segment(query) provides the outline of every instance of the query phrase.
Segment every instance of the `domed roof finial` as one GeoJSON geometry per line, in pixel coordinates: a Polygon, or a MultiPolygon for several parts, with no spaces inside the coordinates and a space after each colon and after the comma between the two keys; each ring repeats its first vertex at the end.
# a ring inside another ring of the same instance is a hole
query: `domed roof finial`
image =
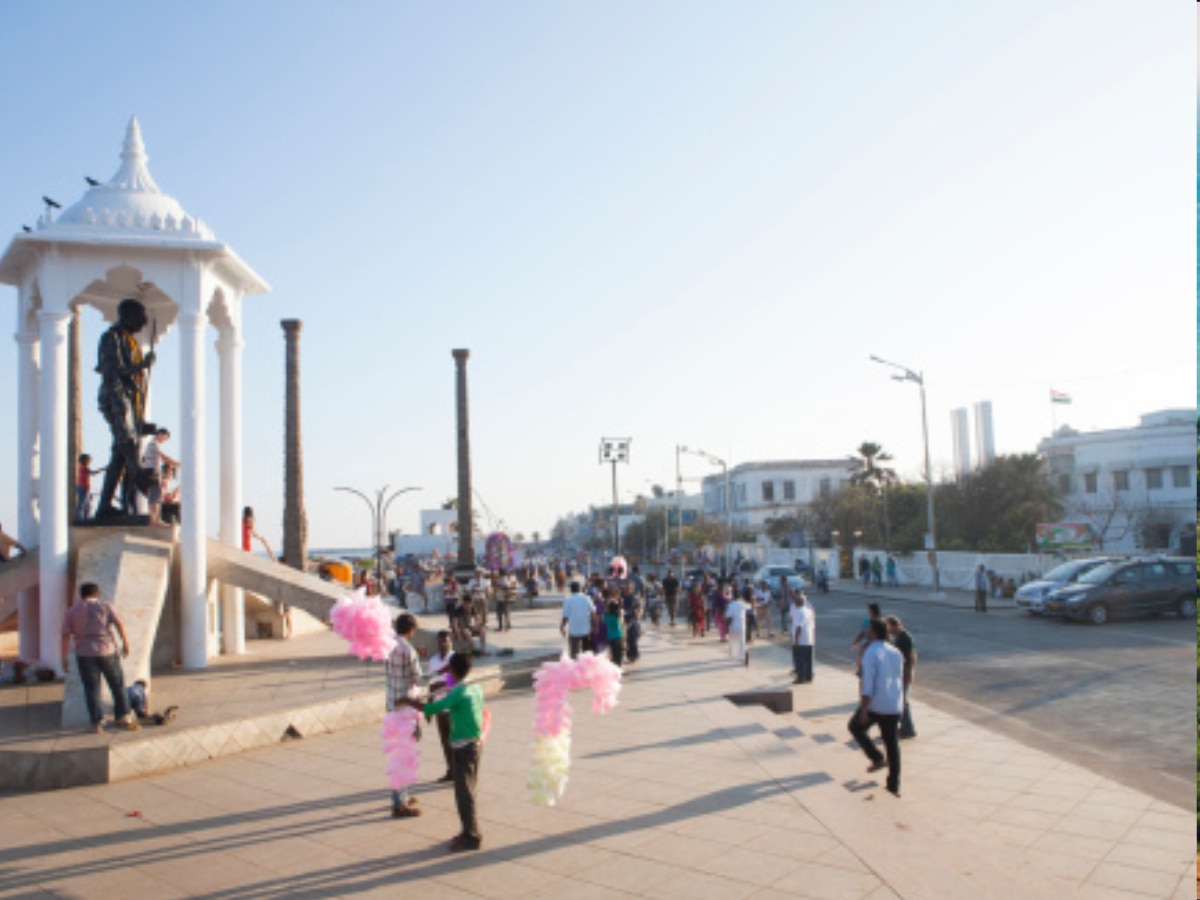
{"type": "Polygon", "coordinates": [[[121,159],[139,159],[144,163],[147,159],[145,152],[145,148],[139,125],[136,116],[132,116],[128,124],[121,159]]]}
{"type": "Polygon", "coordinates": [[[131,116],[124,141],[121,156],[122,163],[116,174],[111,178],[107,187],[121,190],[132,191],[160,192],[146,166],[148,160],[139,125],[135,116],[131,116]]]}

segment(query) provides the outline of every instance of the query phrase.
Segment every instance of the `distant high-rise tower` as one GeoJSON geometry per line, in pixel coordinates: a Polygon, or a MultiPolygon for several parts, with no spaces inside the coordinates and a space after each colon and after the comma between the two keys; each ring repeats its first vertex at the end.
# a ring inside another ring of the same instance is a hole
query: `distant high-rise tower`
{"type": "Polygon", "coordinates": [[[978,469],[987,468],[995,460],[994,434],[992,416],[992,406],[990,401],[981,401],[974,404],[975,428],[975,438],[978,457],[978,469]]]}
{"type": "Polygon", "coordinates": [[[951,420],[953,444],[953,453],[954,471],[957,478],[970,473],[971,465],[968,416],[968,411],[965,407],[951,410],[951,420]]]}

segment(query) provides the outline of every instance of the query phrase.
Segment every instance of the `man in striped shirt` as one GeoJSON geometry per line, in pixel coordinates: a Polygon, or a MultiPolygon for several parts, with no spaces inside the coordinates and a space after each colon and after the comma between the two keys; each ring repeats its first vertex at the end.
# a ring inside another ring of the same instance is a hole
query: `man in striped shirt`
{"type": "MultiPolygon", "coordinates": [[[[385,672],[387,688],[386,709],[390,713],[406,701],[419,699],[421,673],[419,656],[409,641],[416,629],[416,619],[412,614],[404,613],[395,618],[394,626],[397,636],[396,646],[385,661],[385,672]]],[[[417,805],[418,799],[405,788],[401,791],[392,790],[392,818],[416,817],[422,813],[417,805]]]]}

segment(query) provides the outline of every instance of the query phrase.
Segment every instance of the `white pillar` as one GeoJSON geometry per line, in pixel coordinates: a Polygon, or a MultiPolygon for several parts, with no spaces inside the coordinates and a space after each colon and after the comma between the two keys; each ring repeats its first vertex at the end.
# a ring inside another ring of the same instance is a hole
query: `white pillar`
{"type": "Polygon", "coordinates": [[[181,577],[181,611],[182,665],[186,668],[204,668],[207,661],[206,493],[205,468],[205,353],[204,336],[209,322],[204,312],[186,312],[179,315],[181,360],[180,381],[181,390],[180,427],[181,438],[180,475],[182,515],[180,539],[181,577]]]}
{"type": "MultiPolygon", "coordinates": [[[[18,348],[17,404],[18,408],[17,439],[17,482],[18,516],[16,527],[17,537],[26,548],[34,548],[40,541],[36,511],[38,466],[39,372],[40,347],[38,333],[32,330],[21,330],[14,335],[18,348]]],[[[19,656],[25,660],[40,659],[39,593],[37,588],[31,588],[18,594],[19,656]]],[[[24,297],[20,317],[24,318],[24,297]]]]}
{"type": "MultiPolygon", "coordinates": [[[[220,504],[220,536],[223,543],[240,549],[242,493],[242,448],[241,413],[242,389],[241,366],[243,342],[238,328],[226,327],[216,343],[219,359],[220,387],[220,504]]],[[[245,616],[243,591],[231,585],[221,585],[221,616],[224,650],[228,655],[245,653],[245,616]]]]}
{"type": "Polygon", "coordinates": [[[39,396],[39,428],[41,443],[39,488],[40,608],[40,658],[44,665],[61,673],[61,625],[67,605],[69,544],[67,491],[68,483],[67,391],[68,387],[67,341],[71,312],[64,310],[43,310],[38,313],[43,368],[39,396]]]}

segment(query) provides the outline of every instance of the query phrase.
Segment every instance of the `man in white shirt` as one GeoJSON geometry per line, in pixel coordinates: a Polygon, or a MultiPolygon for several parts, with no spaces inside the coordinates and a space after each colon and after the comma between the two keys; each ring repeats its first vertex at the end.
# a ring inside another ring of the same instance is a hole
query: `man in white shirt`
{"type": "Polygon", "coordinates": [[[807,683],[813,681],[813,657],[815,638],[815,614],[804,593],[800,592],[793,597],[793,605],[790,611],[792,652],[796,684],[807,683]]]}
{"type": "Polygon", "coordinates": [[[899,798],[901,762],[897,731],[903,709],[904,690],[903,683],[904,660],[900,652],[888,642],[887,625],[882,620],[874,619],[870,622],[871,642],[863,654],[861,664],[860,706],[851,718],[848,727],[851,734],[871,761],[868,773],[888,767],[887,790],[899,798]],[[887,752],[886,762],[869,737],[868,730],[872,724],[878,724],[887,752]]]}
{"type": "Polygon", "coordinates": [[[568,651],[571,659],[576,659],[589,640],[596,627],[596,619],[595,606],[589,597],[581,593],[581,584],[577,581],[572,581],[569,586],[570,594],[564,601],[560,631],[568,641],[568,651]]]}
{"type": "MultiPolygon", "coordinates": [[[[749,659],[746,644],[746,614],[750,609],[749,604],[736,597],[727,601],[725,609],[725,618],[728,625],[729,635],[729,650],[731,658],[737,663],[747,666],[749,659]]],[[[725,586],[723,591],[727,597],[729,594],[729,587],[725,586]]]]}

